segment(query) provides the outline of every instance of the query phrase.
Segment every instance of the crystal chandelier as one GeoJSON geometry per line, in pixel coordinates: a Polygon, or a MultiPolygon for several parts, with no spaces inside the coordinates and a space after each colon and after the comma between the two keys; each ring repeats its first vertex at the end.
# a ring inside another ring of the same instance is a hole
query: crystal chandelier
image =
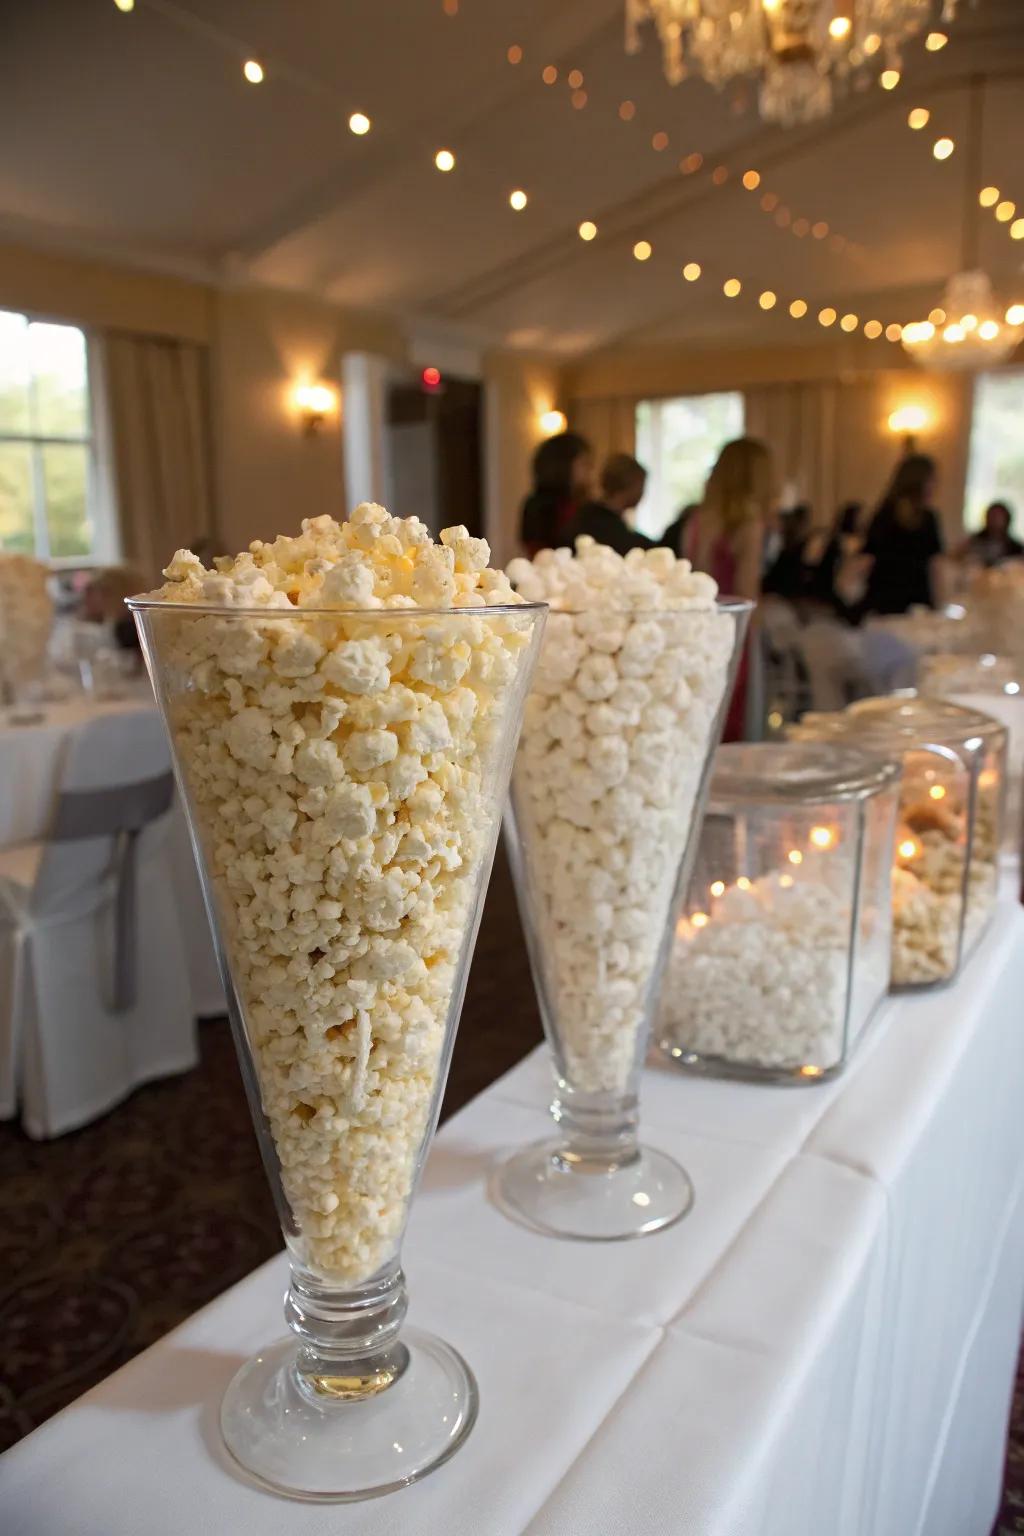
{"type": "MultiPolygon", "coordinates": [[[[662,43],[666,77],[674,84],[695,73],[719,89],[738,76],[759,75],[759,109],[765,119],[787,125],[813,121],[832,110],[834,84],[871,60],[883,60],[887,68],[899,69],[901,44],[922,29],[934,12],[934,0],[626,0],[626,51],[639,50],[641,23],[653,19],[662,43]]],[[[952,21],[957,0],[942,0],[942,20],[952,21]]]]}
{"type": "Polygon", "coordinates": [[[986,273],[978,270],[957,273],[948,281],[940,306],[945,318],[936,323],[929,319],[904,325],[901,341],[905,351],[927,368],[948,370],[959,369],[972,370],[989,368],[1003,361],[1024,338],[1024,307],[1011,305],[1004,319],[994,300],[991,283],[986,273]]]}

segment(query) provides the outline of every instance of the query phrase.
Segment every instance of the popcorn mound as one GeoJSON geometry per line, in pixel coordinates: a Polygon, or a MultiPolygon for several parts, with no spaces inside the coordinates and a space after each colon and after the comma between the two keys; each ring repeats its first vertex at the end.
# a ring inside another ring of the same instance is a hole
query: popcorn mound
{"type": "Polygon", "coordinates": [[[781,886],[778,874],[756,879],[746,891],[732,886],[716,903],[708,924],[695,928],[685,918],[679,924],[660,1004],[663,1036],[686,1051],[742,1065],[782,1069],[813,1065],[827,1070],[843,1056],[850,917],[849,906],[826,883],[816,880],[781,886]]]}
{"type": "Polygon", "coordinates": [[[575,546],[511,562],[507,571],[523,598],[548,601],[552,608],[525,718],[513,781],[514,806],[549,1007],[558,1036],[558,1064],[576,1092],[624,1092],[643,1042],[649,995],[733,649],[734,619],[716,608],[716,584],[665,549],[631,551],[625,558],[583,536],[575,546]]]}
{"type": "Polygon", "coordinates": [[[203,841],[284,1188],[297,1228],[290,1245],[306,1265],[323,1277],[357,1283],[371,1277],[396,1250],[436,1096],[448,1013],[499,808],[493,788],[504,717],[528,650],[535,615],[473,613],[474,608],[520,602],[501,573],[488,569],[489,547],[460,528],[445,529],[437,546],[420,520],[392,518],[379,506],[361,505],[343,525],[326,516],[303,522],[301,535],[262,543],[206,572],[194,555],[179,550],[156,597],[173,604],[215,605],[226,609],[153,628],[168,683],[170,725],[203,841]]]}
{"type": "Polygon", "coordinates": [[[53,605],[48,590],[49,570],[45,564],[26,555],[0,552],[0,676],[10,684],[32,678],[41,670],[45,661],[53,623],[53,605]]]}

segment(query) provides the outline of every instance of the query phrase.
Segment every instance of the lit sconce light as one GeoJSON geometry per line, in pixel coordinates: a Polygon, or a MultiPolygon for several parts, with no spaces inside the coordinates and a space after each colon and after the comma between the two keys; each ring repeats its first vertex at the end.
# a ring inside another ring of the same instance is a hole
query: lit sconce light
{"type": "Polygon", "coordinates": [[[883,71],[880,77],[880,84],[883,89],[890,91],[896,88],[900,81],[901,77],[900,71],[895,69],[890,68],[883,71]]]}
{"type": "Polygon", "coordinates": [[[264,80],[265,74],[263,67],[257,60],[249,59],[243,65],[243,75],[247,82],[254,84],[260,83],[264,80]]]}
{"type": "Polygon", "coordinates": [[[596,224],[593,221],[585,220],[578,227],[578,233],[580,238],[586,242],[592,241],[596,236],[598,232],[596,224]]]}
{"type": "Polygon", "coordinates": [[[544,435],[549,437],[565,432],[567,428],[567,419],[565,413],[557,409],[550,409],[541,413],[538,418],[539,426],[544,435]]]}
{"type": "Polygon", "coordinates": [[[915,451],[917,436],[927,426],[928,418],[926,410],[920,404],[908,403],[894,410],[887,419],[890,431],[903,437],[905,452],[910,453],[915,451]]]}
{"type": "Polygon", "coordinates": [[[943,161],[949,158],[953,154],[955,147],[954,141],[948,137],[940,137],[933,145],[933,156],[938,160],[943,161]]]}
{"type": "Polygon", "coordinates": [[[421,373],[421,382],[425,391],[429,393],[438,393],[442,386],[442,373],[436,366],[425,366],[421,373]]]}
{"type": "Polygon", "coordinates": [[[336,403],[336,393],[330,386],[323,384],[304,384],[296,387],[294,396],[300,415],[303,431],[306,436],[313,436],[318,432],[327,416],[334,411],[336,403]]]}
{"type": "Polygon", "coordinates": [[[520,189],[515,189],[509,195],[509,203],[512,209],[516,211],[521,211],[527,206],[528,198],[526,192],[520,189]]]}
{"type": "Polygon", "coordinates": [[[930,120],[930,110],[918,107],[911,110],[907,119],[909,127],[914,130],[919,130],[924,128],[930,120]]]}
{"type": "Polygon", "coordinates": [[[444,148],[437,151],[434,158],[434,162],[437,169],[444,173],[451,172],[454,168],[456,163],[454,154],[449,150],[444,148]]]}
{"type": "Polygon", "coordinates": [[[362,136],[368,133],[371,127],[371,122],[368,116],[361,112],[353,112],[349,118],[348,123],[349,128],[352,133],[357,136],[362,136]]]}

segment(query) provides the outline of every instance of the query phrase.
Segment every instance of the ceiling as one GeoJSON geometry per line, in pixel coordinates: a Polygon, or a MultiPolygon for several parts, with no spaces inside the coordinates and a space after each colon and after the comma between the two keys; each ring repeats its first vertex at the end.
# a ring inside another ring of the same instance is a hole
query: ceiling
{"type": "MultiPolygon", "coordinates": [[[[813,317],[798,325],[785,311],[791,297],[888,321],[920,318],[961,263],[966,183],[992,182],[1024,203],[1019,147],[1024,126],[1024,4],[1019,0],[965,2],[941,53],[908,45],[902,82],[890,93],[871,82],[811,129],[779,130],[759,122],[749,86],[718,95],[699,80],[668,86],[653,33],[637,56],[625,55],[620,0],[458,0],[454,16],[435,0],[139,0],[126,16],[109,0],[7,0],[0,23],[0,236],[219,281],[263,284],[313,293],[345,305],[442,322],[482,340],[572,354],[617,342],[732,344],[814,339],[813,317]],[[759,206],[767,189],[797,218],[828,222],[830,238],[796,237],[759,206]],[[972,76],[984,75],[984,125],[972,168],[966,133],[972,76]],[[930,154],[937,133],[953,136],[958,149],[944,164],[930,154]],[[566,75],[582,70],[587,105],[574,110],[566,75]],[[358,139],[345,126],[354,109],[370,114],[373,131],[358,139]],[[246,84],[240,66],[250,56],[265,64],[263,84],[246,84]],[[912,106],[931,108],[929,127],[915,134],[905,124],[912,106]],[[432,155],[444,145],[458,156],[451,175],[437,172],[432,155]],[[584,244],[575,232],[584,218],[598,223],[598,239],[584,244]],[[739,176],[753,166],[763,175],[757,192],[744,191],[739,176]],[[512,212],[507,193],[518,186],[529,192],[528,208],[512,212]],[[768,288],[786,302],[761,312],[754,296],[768,288]],[[728,276],[745,285],[736,301],[721,294],[728,276]],[[679,161],[698,151],[702,170],[686,175],[679,161]],[[643,264],[630,253],[641,238],[654,249],[643,264]],[[700,262],[701,280],[684,282],[681,266],[700,262]],[[637,103],[631,123],[618,117],[624,98],[637,103]],[[540,80],[547,63],[560,69],[556,85],[540,80]],[[731,173],[723,186],[711,181],[717,164],[731,173]],[[524,50],[520,65],[505,57],[512,43],[524,50]],[[656,131],[669,135],[666,150],[651,148],[656,131]]],[[[979,253],[1003,298],[1024,300],[1024,244],[979,210],[979,253]]]]}

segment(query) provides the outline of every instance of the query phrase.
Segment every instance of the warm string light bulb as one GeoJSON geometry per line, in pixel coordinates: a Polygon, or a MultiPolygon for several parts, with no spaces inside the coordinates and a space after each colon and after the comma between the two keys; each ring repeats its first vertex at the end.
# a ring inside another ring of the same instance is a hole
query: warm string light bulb
{"type": "Polygon", "coordinates": [[[1008,307],[1005,313],[1005,320],[1008,325],[1016,327],[1024,323],[1024,304],[1017,303],[1008,307]]]}
{"type": "Polygon", "coordinates": [[[979,326],[978,333],[981,338],[987,341],[994,340],[998,337],[1000,330],[999,324],[993,320],[986,320],[979,326]]]}
{"type": "Polygon", "coordinates": [[[942,49],[948,43],[948,36],[944,33],[937,31],[933,31],[928,33],[925,39],[925,47],[927,51],[936,52],[942,49]]]}
{"type": "Polygon", "coordinates": [[[515,189],[509,195],[509,203],[512,209],[516,211],[521,211],[527,206],[528,198],[526,192],[520,189],[515,189]]]}
{"type": "Polygon", "coordinates": [[[869,339],[874,339],[882,335],[883,331],[883,325],[878,321],[873,319],[866,322],[864,326],[864,334],[869,339]]]}
{"type": "Polygon", "coordinates": [[[682,270],[682,275],[686,281],[691,282],[698,280],[701,274],[701,268],[699,264],[695,262],[685,264],[682,270]]]}
{"type": "Polygon", "coordinates": [[[900,70],[890,68],[883,71],[880,77],[879,82],[882,88],[888,91],[894,90],[899,83],[901,78],[900,70]]]}
{"type": "Polygon", "coordinates": [[[642,262],[648,260],[652,253],[652,247],[650,243],[644,239],[635,243],[632,254],[637,261],[642,262]]]}
{"type": "Polygon", "coordinates": [[[595,223],[586,219],[578,227],[578,234],[581,239],[586,242],[592,241],[597,235],[597,227],[595,223]]]}
{"type": "Polygon", "coordinates": [[[725,892],[726,887],[724,882],[720,880],[713,881],[709,888],[710,894],[715,897],[721,897],[725,892]]]}
{"type": "Polygon", "coordinates": [[[353,135],[362,136],[368,133],[371,127],[371,122],[368,116],[361,112],[355,112],[348,118],[348,126],[353,135]]]}
{"type": "Polygon", "coordinates": [[[803,863],[803,855],[800,850],[794,849],[788,852],[787,857],[789,862],[795,866],[803,863]]]}
{"type": "Polygon", "coordinates": [[[739,279],[735,278],[730,278],[725,281],[723,285],[723,292],[727,297],[732,298],[738,296],[741,291],[742,285],[739,279]]]}
{"type": "Polygon", "coordinates": [[[134,8],[135,0],[114,0],[116,8],[121,12],[125,14],[131,13],[134,8]]]}
{"type": "Polygon", "coordinates": [[[1000,193],[998,188],[994,186],[987,186],[979,192],[979,202],[981,206],[986,208],[995,206],[999,201],[1000,197],[1000,193]]]}
{"type": "Polygon", "coordinates": [[[744,188],[750,191],[756,190],[760,186],[761,180],[760,174],[755,170],[751,169],[744,173],[742,179],[742,184],[744,188]]]}
{"type": "Polygon", "coordinates": [[[455,155],[449,149],[439,149],[434,156],[434,162],[437,169],[443,173],[447,173],[453,170],[456,164],[455,155]]]}
{"type": "Polygon", "coordinates": [[[264,80],[265,74],[263,67],[257,60],[249,59],[243,65],[243,75],[247,82],[254,84],[260,83],[264,80]]]}
{"type": "Polygon", "coordinates": [[[1024,218],[1018,218],[1011,223],[1009,232],[1012,239],[1017,240],[1024,239],[1024,218]]]}
{"type": "Polygon", "coordinates": [[[848,313],[843,315],[840,321],[840,328],[845,332],[849,333],[857,329],[859,323],[859,319],[857,315],[853,313],[848,313]]]}
{"type": "Polygon", "coordinates": [[[828,29],[829,35],[836,40],[846,39],[851,31],[851,18],[844,15],[835,16],[830,22],[828,29]]]}
{"type": "Polygon", "coordinates": [[[818,315],[819,323],[824,327],[829,327],[834,324],[837,318],[837,313],[834,308],[827,306],[820,311],[818,315]]]}
{"type": "Polygon", "coordinates": [[[912,109],[908,116],[908,126],[914,130],[919,130],[924,128],[928,123],[930,119],[930,110],[921,107],[912,109]]]}
{"type": "Polygon", "coordinates": [[[1016,211],[1016,204],[1011,200],[1007,199],[1000,202],[995,209],[995,217],[999,222],[1006,223],[1013,219],[1016,211]]]}
{"type": "Polygon", "coordinates": [[[777,302],[777,296],[772,290],[766,290],[760,294],[758,302],[761,308],[766,311],[772,309],[777,302]]]}
{"type": "Polygon", "coordinates": [[[801,299],[797,299],[792,301],[789,307],[789,312],[792,317],[798,319],[803,317],[807,314],[808,307],[807,303],[801,299]]]}
{"type": "Polygon", "coordinates": [[[955,147],[954,141],[948,137],[940,137],[933,145],[932,153],[935,159],[942,161],[947,159],[953,154],[955,147]]]}
{"type": "Polygon", "coordinates": [[[819,825],[812,828],[809,835],[809,840],[816,849],[823,850],[830,848],[835,841],[835,833],[826,826],[819,825]]]}

